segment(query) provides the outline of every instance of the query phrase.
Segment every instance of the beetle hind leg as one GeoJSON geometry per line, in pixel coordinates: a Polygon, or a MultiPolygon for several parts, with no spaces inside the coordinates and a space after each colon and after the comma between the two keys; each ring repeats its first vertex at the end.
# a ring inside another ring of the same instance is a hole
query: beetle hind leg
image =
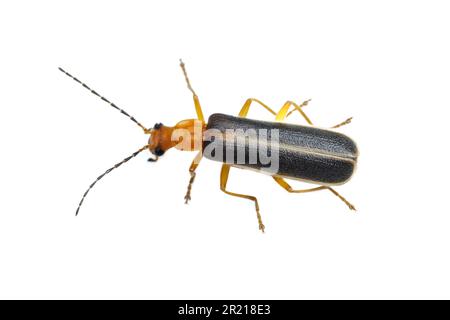
{"type": "MultiPolygon", "coordinates": [[[[277,121],[283,121],[293,113],[296,111],[298,111],[308,124],[313,125],[313,124],[310,119],[305,113],[302,109],[303,109],[303,107],[307,106],[311,99],[309,99],[298,105],[291,101],[286,102],[280,110],[276,116],[277,121]],[[288,111],[292,105],[295,108],[289,111],[288,111]]],[[[351,123],[353,117],[351,117],[341,122],[336,125],[332,126],[331,129],[335,129],[351,123]]]]}
{"type": "Polygon", "coordinates": [[[257,198],[253,196],[235,193],[230,191],[226,190],[229,174],[230,169],[230,165],[224,164],[222,166],[220,178],[220,189],[225,193],[229,195],[246,199],[250,200],[254,202],[259,226],[259,230],[261,230],[264,234],[265,227],[262,221],[262,219],[259,210],[259,206],[257,198]]]}
{"type": "Polygon", "coordinates": [[[307,189],[296,190],[291,187],[285,180],[285,179],[278,177],[273,177],[274,180],[283,188],[287,191],[291,193],[304,193],[317,191],[326,189],[333,193],[335,195],[348,206],[350,210],[356,210],[355,206],[353,205],[337,192],[337,191],[330,187],[326,186],[321,186],[313,188],[307,189]]]}
{"type": "Polygon", "coordinates": [[[354,117],[351,117],[342,122],[338,124],[331,127],[333,129],[335,129],[345,125],[350,124],[353,118],[354,117]]]}
{"type": "Polygon", "coordinates": [[[348,201],[335,190],[334,189],[330,187],[326,187],[326,189],[327,189],[335,195],[341,200],[348,206],[350,210],[352,210],[356,211],[356,210],[355,206],[348,201]]]}

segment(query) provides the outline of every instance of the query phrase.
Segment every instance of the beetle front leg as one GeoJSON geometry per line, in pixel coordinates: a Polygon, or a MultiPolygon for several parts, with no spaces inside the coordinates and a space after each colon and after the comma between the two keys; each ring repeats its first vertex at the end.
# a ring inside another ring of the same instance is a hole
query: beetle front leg
{"type": "Polygon", "coordinates": [[[192,92],[193,96],[194,104],[197,116],[197,117],[200,121],[204,122],[204,117],[203,113],[198,96],[197,95],[193,89],[190,82],[189,77],[188,77],[184,62],[180,59],[180,66],[183,72],[187,85],[188,89],[192,92]]]}

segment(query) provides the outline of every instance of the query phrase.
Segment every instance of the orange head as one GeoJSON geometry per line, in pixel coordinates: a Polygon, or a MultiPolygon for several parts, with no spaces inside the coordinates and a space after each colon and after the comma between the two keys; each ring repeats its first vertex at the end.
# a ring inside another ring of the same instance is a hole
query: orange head
{"type": "Polygon", "coordinates": [[[173,147],[175,147],[179,150],[184,151],[190,151],[201,150],[202,144],[203,131],[205,127],[205,123],[196,119],[190,119],[186,120],[179,121],[174,127],[165,126],[161,123],[156,123],[153,128],[149,130],[150,136],[148,143],[150,152],[157,157],[161,156],[168,150],[173,147]]]}

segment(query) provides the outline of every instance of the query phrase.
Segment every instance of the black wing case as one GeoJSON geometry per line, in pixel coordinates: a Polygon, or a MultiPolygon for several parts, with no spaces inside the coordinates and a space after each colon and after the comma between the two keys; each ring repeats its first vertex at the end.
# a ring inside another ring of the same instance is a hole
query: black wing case
{"type": "Polygon", "coordinates": [[[349,180],[355,169],[358,152],[356,145],[352,139],[338,132],[311,127],[279,122],[269,122],[237,117],[221,114],[213,114],[209,118],[203,144],[204,156],[212,160],[218,161],[245,168],[260,170],[271,175],[302,180],[322,184],[341,184],[349,180]]]}

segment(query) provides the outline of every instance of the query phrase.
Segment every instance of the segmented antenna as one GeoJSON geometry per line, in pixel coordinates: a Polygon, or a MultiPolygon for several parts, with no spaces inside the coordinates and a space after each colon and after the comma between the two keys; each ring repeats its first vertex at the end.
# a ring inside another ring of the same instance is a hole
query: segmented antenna
{"type": "Polygon", "coordinates": [[[107,103],[111,106],[116,109],[129,118],[145,131],[145,133],[148,133],[148,130],[132,116],[130,115],[125,111],[101,95],[99,94],[84,83],[61,68],[59,67],[58,69],[69,77],[71,78],[80,84],[85,88],[95,95],[99,97],[99,98],[107,103]]]}
{"type": "Polygon", "coordinates": [[[80,201],[76,211],[76,215],[78,215],[81,205],[82,205],[85,198],[89,192],[98,181],[113,170],[117,168],[131,159],[135,157],[141,152],[149,147],[149,145],[146,145],[141,148],[128,157],[123,160],[107,170],[104,173],[97,177],[97,179],[91,184],[82,197],[81,201],[80,201]]]}

